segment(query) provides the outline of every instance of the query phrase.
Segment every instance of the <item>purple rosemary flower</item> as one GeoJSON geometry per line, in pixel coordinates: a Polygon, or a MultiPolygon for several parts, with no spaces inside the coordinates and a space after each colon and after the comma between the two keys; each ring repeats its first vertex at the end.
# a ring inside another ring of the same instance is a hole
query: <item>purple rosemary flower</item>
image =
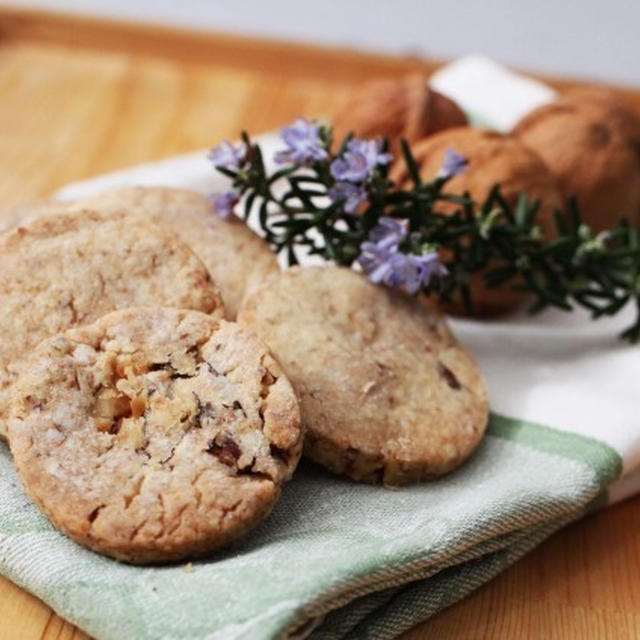
{"type": "Polygon", "coordinates": [[[364,182],[370,175],[373,169],[380,165],[388,164],[392,158],[390,154],[382,152],[382,142],[378,140],[366,140],[352,139],[347,144],[347,148],[343,155],[335,159],[331,164],[330,170],[332,175],[336,180],[357,183],[364,182]]]}
{"type": "Polygon", "coordinates": [[[363,252],[358,261],[370,281],[376,284],[384,284],[393,288],[401,288],[411,295],[415,294],[435,278],[440,278],[447,273],[446,267],[439,261],[438,255],[435,251],[424,255],[407,255],[402,253],[396,248],[389,250],[382,250],[376,249],[372,252],[369,246],[367,251],[363,243],[363,252]]]}
{"type": "Polygon", "coordinates": [[[354,213],[358,208],[367,198],[366,191],[361,187],[348,182],[337,182],[329,191],[329,197],[334,201],[341,199],[345,199],[344,208],[345,213],[354,213]]]}
{"type": "Polygon", "coordinates": [[[376,284],[384,284],[390,287],[403,289],[411,295],[415,294],[435,278],[440,278],[447,273],[446,267],[440,262],[437,252],[430,251],[422,255],[408,255],[401,252],[398,245],[407,237],[407,231],[405,226],[397,220],[383,217],[369,235],[369,240],[361,245],[361,253],[357,261],[370,281],[376,284]]]}
{"type": "Polygon", "coordinates": [[[290,125],[281,129],[280,135],[288,148],[276,153],[275,158],[276,162],[281,163],[290,163],[303,165],[328,159],[328,153],[321,138],[319,130],[319,126],[303,118],[299,118],[290,125]]]}
{"type": "Polygon", "coordinates": [[[381,249],[388,249],[395,246],[396,247],[407,238],[407,222],[388,217],[381,217],[378,221],[377,225],[369,232],[369,242],[364,244],[374,244],[381,249]]]}
{"type": "Polygon", "coordinates": [[[439,177],[451,177],[464,172],[468,164],[468,159],[454,150],[453,148],[447,148],[444,153],[444,156],[441,168],[439,173],[439,177]]]}
{"type": "Polygon", "coordinates": [[[228,192],[212,194],[210,198],[214,209],[220,218],[225,219],[229,218],[233,213],[234,208],[239,200],[237,194],[232,191],[228,191],[228,192]]]}
{"type": "Polygon", "coordinates": [[[446,267],[440,261],[437,252],[433,251],[422,255],[401,255],[405,262],[399,265],[396,263],[395,269],[403,274],[404,279],[403,288],[411,295],[415,294],[424,287],[429,284],[435,279],[440,279],[448,274],[446,267]]]}
{"type": "Polygon", "coordinates": [[[226,140],[210,150],[207,156],[214,166],[229,169],[234,169],[239,167],[245,162],[246,156],[246,147],[243,143],[233,144],[226,140]]]}

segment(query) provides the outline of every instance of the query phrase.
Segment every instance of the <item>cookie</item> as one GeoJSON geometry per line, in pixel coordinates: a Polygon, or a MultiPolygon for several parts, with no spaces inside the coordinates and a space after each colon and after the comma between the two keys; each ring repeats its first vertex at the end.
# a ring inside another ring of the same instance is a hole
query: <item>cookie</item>
{"type": "Polygon", "coordinates": [[[294,268],[275,276],[245,300],[239,314],[239,322],[256,332],[270,348],[298,393],[305,429],[305,455],[333,471],[360,481],[397,485],[440,476],[461,464],[479,443],[488,421],[488,403],[486,386],[475,362],[453,337],[441,316],[408,296],[371,283],[355,271],[337,267],[294,268]]]}
{"type": "Polygon", "coordinates": [[[30,495],[52,522],[74,540],[100,553],[131,563],[169,562],[198,556],[229,544],[265,519],[279,496],[281,484],[291,477],[300,456],[302,444],[299,409],[292,387],[264,346],[238,325],[194,311],[152,308],[114,311],[93,324],[69,330],[42,343],[26,361],[14,394],[9,435],[16,466],[30,495]]]}
{"type": "Polygon", "coordinates": [[[179,189],[156,187],[127,187],[110,191],[79,201],[72,205],[72,209],[85,208],[108,212],[124,209],[145,216],[166,226],[178,235],[201,259],[221,291],[229,319],[234,319],[244,294],[269,274],[278,270],[277,259],[265,241],[248,228],[244,223],[234,217],[224,220],[216,214],[207,198],[195,192],[179,189]]]}
{"type": "Polygon", "coordinates": [[[0,236],[0,335],[4,336],[0,343],[0,435],[5,433],[6,412],[12,383],[15,379],[22,359],[42,340],[73,326],[92,322],[106,313],[121,308],[139,305],[179,307],[223,315],[222,300],[205,267],[190,249],[171,234],[143,220],[121,213],[100,214],[93,212],[80,213],[48,217],[0,236]]]}

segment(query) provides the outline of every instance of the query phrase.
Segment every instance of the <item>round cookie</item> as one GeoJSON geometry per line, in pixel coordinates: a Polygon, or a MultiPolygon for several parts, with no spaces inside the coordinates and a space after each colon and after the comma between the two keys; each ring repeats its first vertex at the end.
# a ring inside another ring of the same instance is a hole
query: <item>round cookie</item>
{"type": "Polygon", "coordinates": [[[360,481],[397,485],[439,476],[453,469],[468,457],[479,442],[487,424],[488,403],[486,386],[475,362],[456,341],[438,313],[425,308],[415,299],[371,283],[355,271],[337,267],[293,268],[272,278],[243,302],[238,321],[255,331],[267,344],[297,391],[306,430],[304,451],[307,456],[334,471],[360,481]]]}
{"type": "Polygon", "coordinates": [[[132,563],[168,562],[201,555],[228,544],[266,518],[279,495],[281,484],[292,475],[300,456],[302,444],[299,409],[292,387],[264,346],[238,325],[194,311],[152,308],[114,311],[93,324],[68,331],[42,342],[26,362],[16,387],[9,430],[11,448],[19,472],[30,495],[53,523],[74,540],[96,551],[132,563]]]}
{"type": "Polygon", "coordinates": [[[0,335],[4,336],[0,343],[0,436],[6,433],[6,414],[11,385],[18,373],[21,361],[40,341],[75,325],[88,323],[115,309],[139,305],[179,307],[223,315],[224,311],[220,296],[205,267],[190,249],[174,235],[138,218],[121,213],[101,214],[89,211],[45,218],[0,236],[0,335]]]}
{"type": "Polygon", "coordinates": [[[180,189],[157,187],[125,187],[106,192],[77,202],[70,207],[74,209],[93,209],[106,212],[124,210],[143,215],[170,228],[198,255],[219,287],[230,319],[235,318],[243,295],[262,280],[265,276],[278,270],[277,259],[267,244],[241,221],[234,217],[224,220],[214,212],[208,199],[199,193],[180,189]]]}

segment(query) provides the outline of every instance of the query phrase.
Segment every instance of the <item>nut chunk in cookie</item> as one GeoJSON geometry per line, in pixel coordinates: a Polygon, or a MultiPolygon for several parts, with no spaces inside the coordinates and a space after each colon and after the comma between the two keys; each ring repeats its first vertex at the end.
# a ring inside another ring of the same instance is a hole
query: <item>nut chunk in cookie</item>
{"type": "Polygon", "coordinates": [[[194,311],[141,308],[112,312],[91,325],[67,331],[42,343],[26,362],[16,387],[9,428],[9,438],[17,468],[30,495],[52,522],[74,540],[98,552],[127,562],[142,563],[173,561],[204,554],[227,545],[267,517],[280,494],[281,484],[290,478],[301,455],[302,437],[298,404],[290,384],[264,345],[238,325],[194,311]]]}
{"type": "Polygon", "coordinates": [[[484,380],[473,358],[456,342],[439,314],[424,307],[417,300],[368,282],[363,276],[350,269],[334,267],[293,268],[277,276],[245,300],[238,321],[254,330],[272,350],[297,392],[306,429],[304,454],[335,472],[345,474],[358,481],[402,484],[442,475],[462,463],[478,445],[487,424],[488,402],[484,380]]]}

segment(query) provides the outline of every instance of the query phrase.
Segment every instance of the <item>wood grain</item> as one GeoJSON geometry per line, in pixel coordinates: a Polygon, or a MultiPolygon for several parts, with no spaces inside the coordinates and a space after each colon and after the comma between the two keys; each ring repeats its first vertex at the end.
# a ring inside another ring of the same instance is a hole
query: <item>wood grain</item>
{"type": "MultiPolygon", "coordinates": [[[[69,181],[140,162],[211,145],[225,137],[234,137],[244,127],[255,133],[276,127],[299,115],[330,115],[353,82],[379,75],[396,74],[415,69],[431,70],[434,64],[410,58],[393,58],[241,38],[126,25],[0,8],[0,208],[40,198],[69,181]]],[[[475,594],[408,633],[404,640],[500,638],[640,638],[640,498],[597,514],[561,532],[475,594]]],[[[87,637],[53,614],[46,605],[0,577],[0,640],[78,639],[87,637]]],[[[619,89],[621,97],[640,110],[640,92],[619,89]]],[[[563,87],[572,83],[551,79],[552,84],[563,87]]]]}
{"type": "Polygon", "coordinates": [[[615,640],[640,637],[640,500],[634,499],[591,516],[561,531],[498,577],[466,599],[412,630],[403,640],[509,638],[544,640],[552,638],[615,640]]]}

